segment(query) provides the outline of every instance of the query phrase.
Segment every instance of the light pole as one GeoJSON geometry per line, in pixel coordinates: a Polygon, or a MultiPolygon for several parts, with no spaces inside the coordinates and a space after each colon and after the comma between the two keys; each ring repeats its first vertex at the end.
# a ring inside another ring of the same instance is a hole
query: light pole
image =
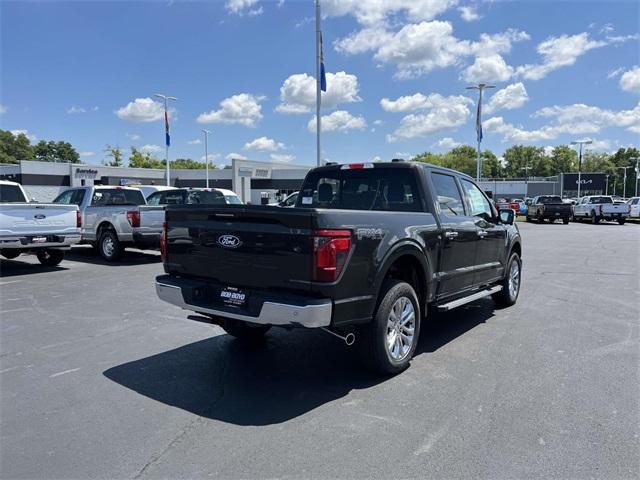
{"type": "Polygon", "coordinates": [[[525,171],[526,178],[525,176],[525,197],[529,196],[528,195],[528,183],[529,173],[528,175],[529,170],[533,167],[526,165],[520,169],[525,171]]]}
{"type": "Polygon", "coordinates": [[[627,173],[627,169],[631,168],[635,168],[632,166],[628,166],[624,167],[618,167],[618,168],[623,170],[624,174],[623,175],[623,198],[626,198],[626,193],[627,173]]]}
{"type": "Polygon", "coordinates": [[[167,104],[169,99],[175,101],[178,99],[175,97],[169,96],[162,94],[155,94],[156,97],[163,99],[164,105],[165,129],[165,145],[166,177],[166,182],[167,186],[170,186],[170,173],[169,158],[168,154],[170,143],[169,123],[168,116],[168,111],[167,104]]]}
{"type": "Polygon", "coordinates": [[[582,157],[582,153],[583,145],[588,144],[593,144],[592,140],[581,140],[577,141],[572,141],[571,144],[574,145],[579,145],[579,154],[578,177],[578,182],[577,197],[580,198],[581,182],[581,175],[582,157]]]}
{"type": "Polygon", "coordinates": [[[636,175],[635,190],[635,194],[634,196],[638,197],[638,184],[640,176],[640,157],[631,157],[630,160],[635,160],[636,162],[635,171],[636,175]]]}
{"type": "Polygon", "coordinates": [[[482,126],[481,114],[482,96],[484,89],[496,88],[495,86],[481,83],[476,86],[469,86],[465,88],[468,90],[479,90],[479,95],[477,107],[476,123],[477,141],[477,172],[476,179],[479,183],[481,175],[481,142],[483,137],[482,126]]]}
{"type": "Polygon", "coordinates": [[[208,149],[208,135],[212,132],[208,131],[210,130],[202,129],[203,134],[204,132],[205,154],[206,176],[206,188],[209,188],[209,170],[208,149]]]}
{"type": "Polygon", "coordinates": [[[606,178],[606,186],[605,195],[608,195],[608,186],[609,176],[607,173],[606,178]]]}

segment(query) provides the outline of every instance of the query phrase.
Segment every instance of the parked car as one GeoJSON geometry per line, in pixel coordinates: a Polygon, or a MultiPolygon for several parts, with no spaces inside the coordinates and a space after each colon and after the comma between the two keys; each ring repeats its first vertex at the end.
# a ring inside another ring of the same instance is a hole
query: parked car
{"type": "Polygon", "coordinates": [[[152,205],[204,204],[213,205],[228,204],[241,204],[239,197],[232,191],[224,189],[212,188],[177,188],[153,193],[147,197],[147,204],[152,205]]]}
{"type": "Polygon", "coordinates": [[[498,305],[509,306],[515,304],[521,288],[521,242],[513,210],[498,212],[469,175],[424,163],[390,163],[331,165],[316,168],[307,173],[295,208],[238,205],[222,206],[169,205],[161,247],[165,273],[155,279],[159,298],[200,315],[189,318],[219,325],[231,336],[254,340],[263,336],[271,326],[322,328],[350,344],[356,341],[361,345],[365,361],[380,372],[395,374],[408,366],[416,348],[422,320],[431,308],[445,311],[490,295],[498,305]]]}
{"type": "Polygon", "coordinates": [[[162,207],[147,206],[146,202],[142,193],[138,188],[114,186],[86,186],[69,189],[60,194],[53,202],[57,204],[71,204],[79,207],[82,218],[82,243],[93,245],[104,259],[111,262],[117,260],[127,247],[146,248],[158,248],[163,219],[159,219],[151,213],[155,210],[162,210],[162,207]]]}
{"type": "Polygon", "coordinates": [[[560,196],[552,195],[543,195],[534,197],[529,207],[526,219],[529,222],[535,220],[540,223],[544,223],[545,220],[549,220],[552,223],[557,220],[562,220],[564,224],[569,224],[572,214],[572,205],[564,202],[560,196]]]}
{"type": "Polygon", "coordinates": [[[142,185],[135,187],[140,190],[145,198],[146,200],[152,193],[163,191],[176,189],[177,187],[170,186],[154,185],[142,185]]]}
{"type": "Polygon", "coordinates": [[[53,266],[58,264],[64,259],[64,251],[81,240],[80,230],[81,220],[78,207],[74,205],[62,205],[38,203],[29,203],[25,192],[20,184],[8,181],[0,180],[0,254],[8,259],[13,259],[24,253],[34,253],[42,265],[53,266]]]}
{"type": "Polygon", "coordinates": [[[615,204],[614,199],[610,196],[588,196],[582,197],[578,203],[574,207],[574,220],[581,221],[589,218],[593,224],[598,224],[601,220],[616,221],[621,225],[623,225],[630,212],[630,205],[626,203],[622,204],[615,204]]]}
{"type": "Polygon", "coordinates": [[[282,200],[278,202],[270,203],[269,205],[271,206],[288,207],[295,207],[299,193],[300,192],[294,192],[289,195],[282,200]]]}
{"type": "Polygon", "coordinates": [[[528,210],[528,206],[524,200],[522,199],[514,199],[510,202],[518,205],[518,210],[517,208],[516,213],[519,215],[526,215],[526,214],[528,210]]]}
{"type": "Polygon", "coordinates": [[[629,208],[630,206],[629,218],[640,218],[640,197],[632,197],[632,198],[628,200],[629,208]]]}
{"type": "Polygon", "coordinates": [[[498,198],[495,203],[496,208],[499,210],[506,209],[510,209],[517,213],[520,209],[520,205],[518,201],[512,200],[508,198],[498,198]]]}

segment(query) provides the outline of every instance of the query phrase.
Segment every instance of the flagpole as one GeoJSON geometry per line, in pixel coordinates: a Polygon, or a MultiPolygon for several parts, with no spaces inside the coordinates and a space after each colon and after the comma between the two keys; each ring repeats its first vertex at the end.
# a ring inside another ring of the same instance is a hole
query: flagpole
{"type": "Polygon", "coordinates": [[[478,90],[479,94],[476,117],[477,148],[476,182],[480,182],[481,176],[481,164],[482,160],[481,155],[482,127],[481,111],[482,105],[482,98],[484,89],[496,88],[494,85],[488,85],[481,83],[476,86],[470,86],[465,88],[471,90],[478,90]]]}
{"type": "Polygon", "coordinates": [[[320,0],[316,0],[315,4],[316,16],[316,120],[316,134],[317,166],[321,166],[321,117],[320,113],[321,107],[321,50],[320,38],[321,34],[320,11],[320,0]]]}
{"type": "Polygon", "coordinates": [[[166,173],[166,182],[167,186],[170,186],[170,176],[169,153],[169,149],[170,141],[168,121],[168,105],[167,107],[168,100],[177,100],[176,97],[169,96],[162,94],[155,94],[156,97],[163,99],[164,103],[165,132],[165,151],[166,173]]]}

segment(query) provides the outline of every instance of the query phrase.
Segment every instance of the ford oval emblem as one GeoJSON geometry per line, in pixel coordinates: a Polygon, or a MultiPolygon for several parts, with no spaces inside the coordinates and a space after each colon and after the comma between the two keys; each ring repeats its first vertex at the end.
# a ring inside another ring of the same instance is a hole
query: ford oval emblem
{"type": "Polygon", "coordinates": [[[237,237],[233,235],[227,235],[221,235],[217,241],[219,245],[225,248],[236,248],[242,245],[241,240],[237,237]]]}
{"type": "Polygon", "coordinates": [[[46,215],[42,214],[41,214],[34,215],[34,218],[40,220],[45,219],[46,217],[46,215]]]}

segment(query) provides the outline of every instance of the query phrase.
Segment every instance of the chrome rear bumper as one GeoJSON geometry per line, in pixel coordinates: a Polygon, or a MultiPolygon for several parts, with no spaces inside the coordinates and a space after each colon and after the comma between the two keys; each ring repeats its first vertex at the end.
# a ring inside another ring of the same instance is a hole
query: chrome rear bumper
{"type": "Polygon", "coordinates": [[[328,327],[331,323],[332,309],[332,300],[324,300],[304,305],[296,305],[265,301],[258,316],[254,316],[236,313],[225,310],[188,304],[185,300],[180,286],[156,281],[156,291],[159,298],[167,302],[187,310],[225,318],[229,318],[259,324],[285,326],[298,326],[308,328],[328,327]]]}

